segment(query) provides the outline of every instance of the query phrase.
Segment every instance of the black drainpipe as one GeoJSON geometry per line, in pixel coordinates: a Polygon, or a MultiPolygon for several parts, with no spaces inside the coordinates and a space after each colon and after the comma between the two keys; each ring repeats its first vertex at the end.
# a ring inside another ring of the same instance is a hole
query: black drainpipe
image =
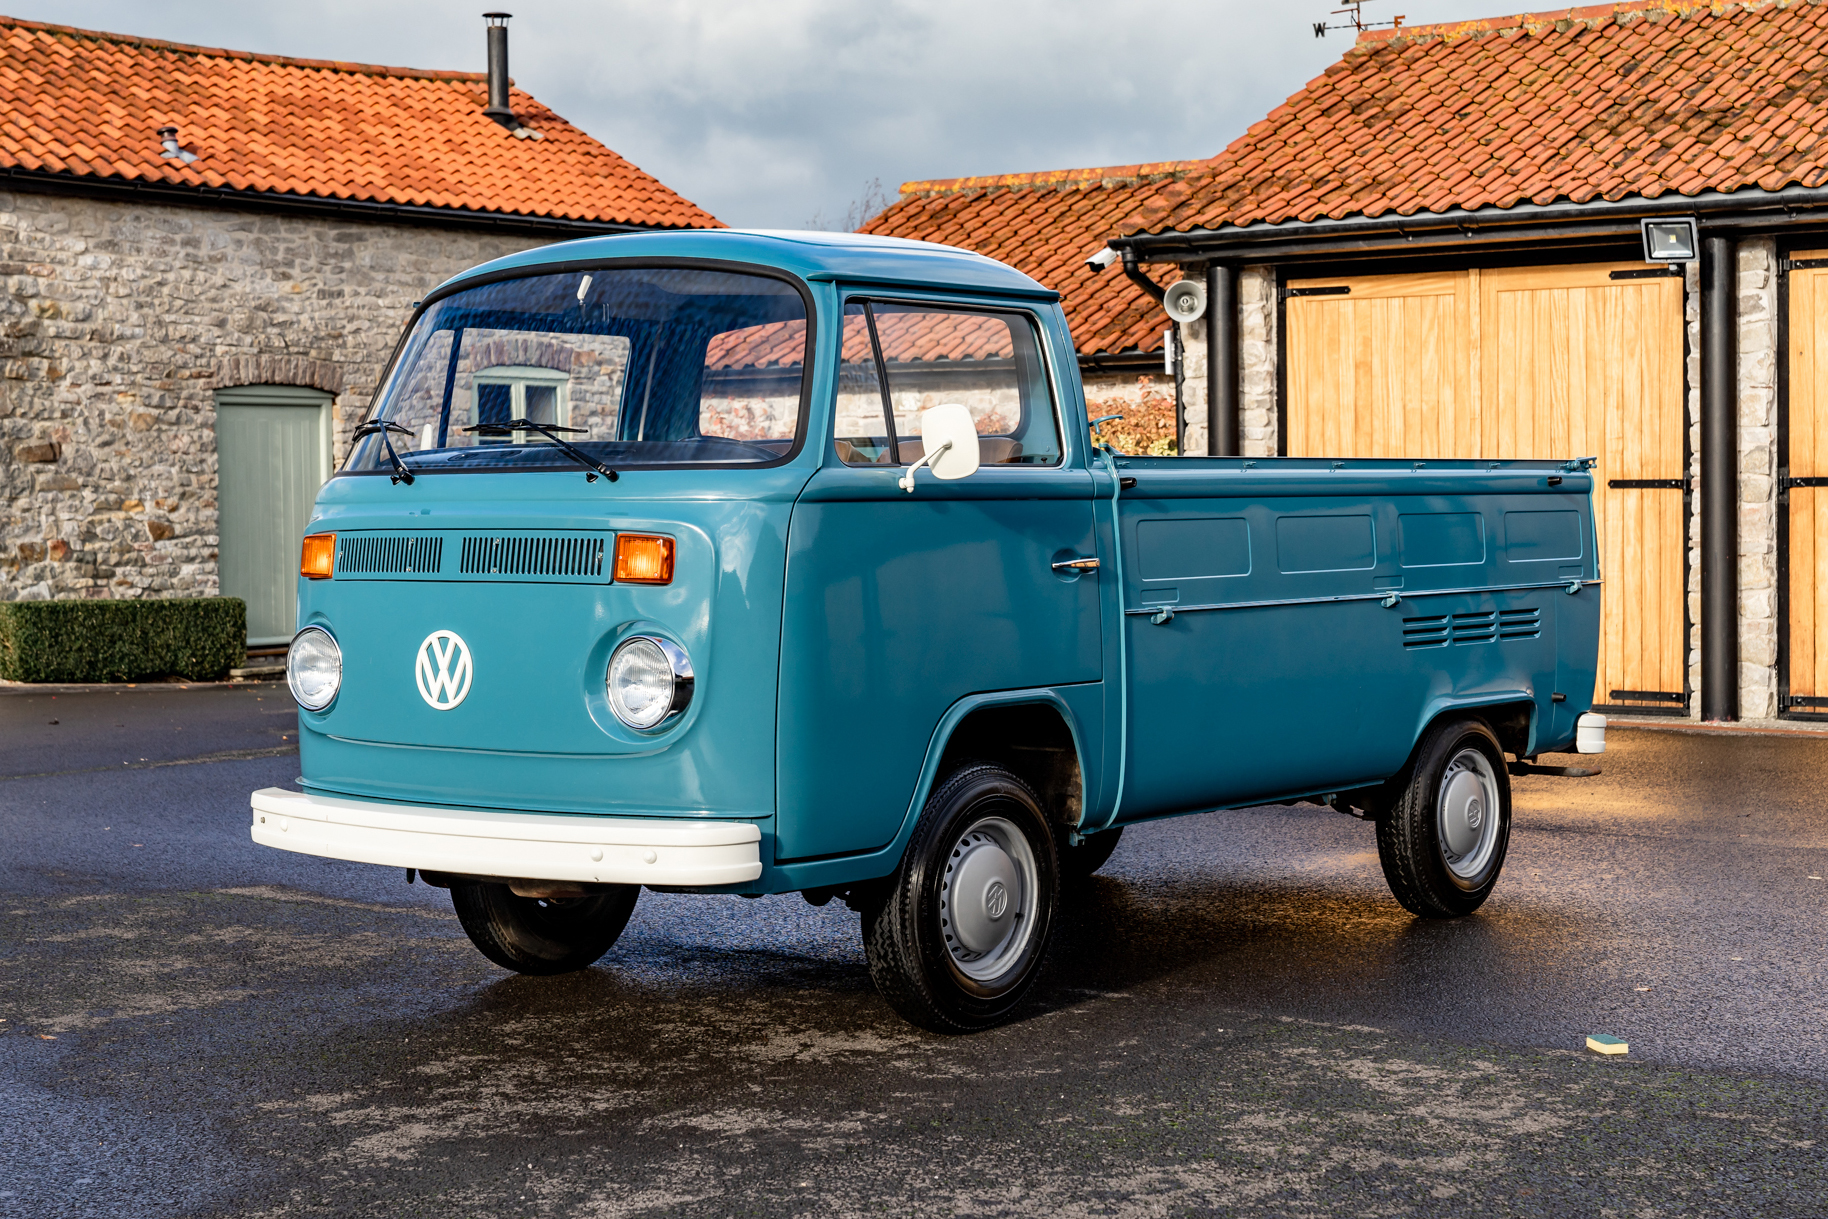
{"type": "Polygon", "coordinates": [[[1207,420],[1208,456],[1241,456],[1241,381],[1238,294],[1238,268],[1233,264],[1213,263],[1207,267],[1207,303],[1208,415],[1207,420]]]}
{"type": "Polygon", "coordinates": [[[1708,236],[1704,242],[1702,270],[1701,503],[1701,719],[1709,721],[1738,720],[1737,491],[1737,395],[1735,281],[1735,243],[1730,237],[1708,236]]]}
{"type": "Polygon", "coordinates": [[[510,105],[508,58],[508,37],[507,22],[512,15],[504,12],[491,12],[483,14],[488,23],[487,32],[488,104],[484,113],[503,126],[512,129],[519,125],[510,105]]]}

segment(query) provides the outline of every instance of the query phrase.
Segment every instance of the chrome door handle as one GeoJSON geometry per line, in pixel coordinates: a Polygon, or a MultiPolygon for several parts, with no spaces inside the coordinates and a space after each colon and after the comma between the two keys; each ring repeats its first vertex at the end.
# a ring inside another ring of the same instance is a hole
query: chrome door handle
{"type": "Polygon", "coordinates": [[[1086,557],[1051,563],[1052,570],[1056,572],[1087,572],[1099,570],[1101,560],[1097,557],[1086,557]]]}

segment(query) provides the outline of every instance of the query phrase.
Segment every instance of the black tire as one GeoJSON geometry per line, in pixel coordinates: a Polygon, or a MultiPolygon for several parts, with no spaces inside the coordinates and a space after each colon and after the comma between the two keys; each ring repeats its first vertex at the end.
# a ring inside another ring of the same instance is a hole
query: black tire
{"type": "Polygon", "coordinates": [[[1488,898],[1499,877],[1507,849],[1511,818],[1509,776],[1500,742],[1483,720],[1455,719],[1431,725],[1418,749],[1413,768],[1390,812],[1377,822],[1378,854],[1390,889],[1399,902],[1412,913],[1423,918],[1456,918],[1472,913],[1488,898]]]}
{"type": "Polygon", "coordinates": [[[1060,870],[1063,877],[1069,880],[1082,880],[1094,874],[1108,861],[1118,845],[1123,832],[1122,826],[1084,837],[1080,845],[1075,846],[1063,840],[1060,847],[1060,870]]]}
{"type": "Polygon", "coordinates": [[[900,866],[876,903],[864,911],[864,943],[871,976],[883,998],[909,1022],[938,1033],[964,1033],[990,1028],[1009,1019],[1040,972],[1050,944],[1057,903],[1058,859],[1054,834],[1033,791],[1014,774],[992,765],[972,765],[951,774],[929,798],[900,866]]]}
{"type": "Polygon", "coordinates": [[[549,976],[582,970],[601,958],[617,941],[631,917],[641,889],[639,885],[619,885],[573,898],[538,899],[517,896],[503,883],[455,885],[450,892],[460,923],[476,947],[495,964],[522,974],[549,976]]]}

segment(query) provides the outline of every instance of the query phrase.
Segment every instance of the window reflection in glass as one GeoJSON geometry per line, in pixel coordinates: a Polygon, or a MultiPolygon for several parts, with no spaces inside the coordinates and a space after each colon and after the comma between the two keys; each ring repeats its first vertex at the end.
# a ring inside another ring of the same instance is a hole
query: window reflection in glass
{"type": "MultiPolygon", "coordinates": [[[[611,268],[515,278],[460,291],[435,303],[419,317],[386,381],[373,417],[403,424],[413,435],[394,437],[395,448],[416,472],[497,467],[576,469],[538,432],[483,435],[467,428],[522,419],[568,430],[565,438],[594,458],[612,465],[766,463],[785,457],[798,442],[810,330],[803,299],[789,283],[762,276],[700,268],[611,268]]],[[[377,438],[357,442],[346,469],[379,470],[387,461],[377,438]]]]}

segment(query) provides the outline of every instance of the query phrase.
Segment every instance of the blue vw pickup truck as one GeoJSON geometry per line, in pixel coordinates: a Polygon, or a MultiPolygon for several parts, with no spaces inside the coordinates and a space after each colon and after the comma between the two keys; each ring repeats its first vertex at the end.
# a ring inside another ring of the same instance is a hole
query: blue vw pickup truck
{"type": "Polygon", "coordinates": [[[301,779],[252,794],[254,841],[271,847],[385,866],[448,889],[462,924],[481,952],[507,970],[546,975],[586,968],[614,945],[646,889],[841,900],[858,910],[871,976],[894,1009],[927,1029],[967,1032],[1005,1020],[1037,977],[1060,913],[1133,822],[1209,810],[1305,800],[1368,819],[1395,899],[1421,918],[1463,917],[1491,894],[1507,853],[1511,772],[1546,752],[1603,750],[1603,719],[1590,715],[1600,613],[1588,462],[1138,458],[1098,442],[1057,295],[1006,265],[954,248],[855,235],[716,232],[624,235],[561,244],[488,263],[441,285],[418,306],[343,469],[322,488],[303,543],[289,681],[300,708],[301,779]]]}

